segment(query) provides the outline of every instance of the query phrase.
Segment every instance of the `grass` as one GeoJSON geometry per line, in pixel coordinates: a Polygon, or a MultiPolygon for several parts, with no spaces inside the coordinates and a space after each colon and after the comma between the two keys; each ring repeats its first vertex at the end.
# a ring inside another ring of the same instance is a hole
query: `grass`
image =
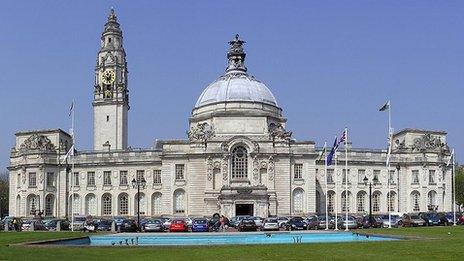
{"type": "Polygon", "coordinates": [[[213,260],[307,260],[314,259],[319,260],[323,259],[336,260],[364,260],[368,259],[387,260],[462,260],[464,253],[464,226],[456,227],[436,227],[366,230],[361,232],[372,232],[376,234],[402,235],[407,236],[422,237],[418,240],[408,240],[376,242],[342,243],[306,244],[290,245],[263,245],[176,247],[43,247],[17,246],[6,246],[9,244],[57,238],[73,237],[83,235],[77,232],[32,232],[10,233],[0,232],[0,260],[113,260],[202,260],[206,261],[213,260]]]}

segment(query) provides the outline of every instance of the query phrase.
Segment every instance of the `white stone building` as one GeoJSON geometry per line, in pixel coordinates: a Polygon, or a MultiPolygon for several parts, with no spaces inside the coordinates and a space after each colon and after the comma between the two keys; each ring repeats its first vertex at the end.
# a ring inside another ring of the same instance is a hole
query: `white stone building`
{"type": "Polygon", "coordinates": [[[16,216],[31,216],[36,211],[43,211],[46,216],[70,217],[71,212],[82,215],[105,216],[134,216],[137,212],[137,191],[130,183],[135,178],[145,179],[147,184],[140,192],[140,214],[154,216],[205,216],[218,212],[230,216],[245,214],[264,216],[273,215],[300,215],[314,213],[325,213],[325,199],[328,192],[329,212],[365,213],[369,210],[369,188],[363,181],[366,176],[370,183],[375,177],[379,181],[373,185],[373,213],[386,213],[389,209],[399,212],[414,212],[431,210],[451,211],[451,169],[445,165],[450,156],[445,132],[405,129],[395,134],[390,170],[385,167],[386,150],[348,148],[348,206],[344,206],[345,190],[344,149],[338,151],[339,167],[328,166],[327,176],[324,170],[324,161],[318,159],[321,151],[313,141],[295,141],[285,127],[287,120],[272,93],[262,82],[247,73],[243,43],[237,35],[230,43],[226,72],[207,87],[196,102],[189,119],[188,139],[156,141],[149,149],[132,149],[127,145],[129,100],[127,69],[122,33],[115,14],[112,10],[103,32],[95,70],[94,99],[94,147],[92,151],[75,151],[73,174],[65,157],[72,144],[71,135],[59,129],[21,132],[16,133],[16,145],[11,149],[10,178],[10,214],[16,216]]]}

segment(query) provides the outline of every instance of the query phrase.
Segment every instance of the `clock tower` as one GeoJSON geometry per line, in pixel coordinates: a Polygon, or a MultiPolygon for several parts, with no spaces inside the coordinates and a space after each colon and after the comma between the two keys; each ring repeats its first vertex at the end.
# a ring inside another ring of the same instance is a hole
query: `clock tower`
{"type": "Polygon", "coordinates": [[[128,132],[128,121],[129,99],[127,84],[128,84],[126,54],[123,45],[123,40],[122,31],[118,22],[117,16],[112,8],[101,37],[100,49],[97,56],[95,71],[94,98],[93,102],[94,122],[94,150],[121,150],[127,148],[128,132]]]}

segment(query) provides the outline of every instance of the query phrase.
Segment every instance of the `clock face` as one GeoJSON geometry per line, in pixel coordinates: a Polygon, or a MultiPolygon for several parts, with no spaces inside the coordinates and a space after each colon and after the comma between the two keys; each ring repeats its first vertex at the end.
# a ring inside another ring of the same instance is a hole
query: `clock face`
{"type": "Polygon", "coordinates": [[[105,70],[101,75],[101,81],[105,84],[112,84],[115,80],[115,72],[112,70],[105,70]]]}

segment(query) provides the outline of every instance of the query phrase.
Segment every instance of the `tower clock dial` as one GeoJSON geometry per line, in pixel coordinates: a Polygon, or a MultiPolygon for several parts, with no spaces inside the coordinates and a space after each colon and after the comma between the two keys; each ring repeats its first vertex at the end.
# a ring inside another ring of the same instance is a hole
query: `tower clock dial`
{"type": "Polygon", "coordinates": [[[101,75],[101,79],[102,83],[107,84],[107,85],[112,84],[115,80],[115,72],[112,70],[105,70],[101,75]]]}

